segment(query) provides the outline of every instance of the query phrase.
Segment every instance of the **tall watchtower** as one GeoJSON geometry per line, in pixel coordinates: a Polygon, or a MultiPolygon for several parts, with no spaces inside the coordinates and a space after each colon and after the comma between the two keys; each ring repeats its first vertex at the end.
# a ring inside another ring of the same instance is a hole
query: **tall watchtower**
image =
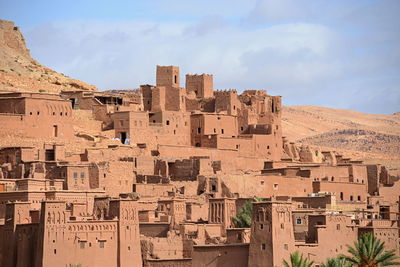
{"type": "Polygon", "coordinates": [[[177,66],[161,66],[157,65],[156,72],[156,86],[160,86],[173,87],[179,88],[180,84],[179,77],[179,67],[177,66]]]}

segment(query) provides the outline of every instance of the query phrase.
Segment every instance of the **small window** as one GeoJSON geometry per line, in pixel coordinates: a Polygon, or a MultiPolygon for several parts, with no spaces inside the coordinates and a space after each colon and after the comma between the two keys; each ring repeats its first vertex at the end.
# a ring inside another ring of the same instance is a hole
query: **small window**
{"type": "Polygon", "coordinates": [[[37,111],[37,115],[40,115],[40,113],[41,112],[37,111]]]}
{"type": "Polygon", "coordinates": [[[361,201],[361,196],[358,196],[357,199],[359,201],[361,201]]]}
{"type": "Polygon", "coordinates": [[[85,178],[85,173],[83,172],[80,173],[80,177],[81,179],[85,178]]]}
{"type": "Polygon", "coordinates": [[[264,228],[264,224],[260,224],[260,230],[263,230],[264,228]]]}
{"type": "Polygon", "coordinates": [[[57,254],[57,250],[55,248],[54,250],[54,254],[57,254]]]}
{"type": "Polygon", "coordinates": [[[100,248],[104,248],[105,246],[105,241],[99,241],[99,246],[100,248]]]}
{"type": "Polygon", "coordinates": [[[244,127],[242,126],[240,128],[242,132],[244,129],[244,127]]]}
{"type": "Polygon", "coordinates": [[[216,128],[214,128],[214,133],[216,133],[216,128]]]}
{"type": "Polygon", "coordinates": [[[353,201],[353,196],[351,194],[350,199],[350,201],[353,201]]]}
{"type": "Polygon", "coordinates": [[[221,134],[224,134],[224,129],[221,129],[221,134]]]}
{"type": "Polygon", "coordinates": [[[34,113],[30,112],[30,116],[31,115],[34,113]]]}
{"type": "Polygon", "coordinates": [[[288,250],[288,244],[284,244],[284,249],[287,250],[288,250]]]}
{"type": "Polygon", "coordinates": [[[337,224],[336,229],[339,230],[340,230],[340,224],[337,224]]]}
{"type": "Polygon", "coordinates": [[[267,149],[270,149],[270,146],[268,144],[267,149]]]}
{"type": "Polygon", "coordinates": [[[266,250],[266,244],[264,243],[261,244],[261,249],[264,250],[266,250]]]}
{"type": "Polygon", "coordinates": [[[265,182],[263,181],[265,180],[261,180],[260,183],[262,185],[264,185],[265,182]]]}
{"type": "Polygon", "coordinates": [[[222,119],[220,118],[222,117],[217,117],[218,120],[222,119]]]}
{"type": "Polygon", "coordinates": [[[64,115],[63,114],[63,112],[60,112],[60,116],[64,115]]]}
{"type": "Polygon", "coordinates": [[[53,112],[52,115],[55,116],[55,112],[53,112]]]}
{"type": "Polygon", "coordinates": [[[200,134],[201,134],[201,130],[200,126],[197,130],[197,133],[200,134]]]}
{"type": "Polygon", "coordinates": [[[85,248],[86,242],[80,242],[80,248],[83,249],[85,248]]]}
{"type": "Polygon", "coordinates": [[[169,125],[170,123],[168,119],[166,122],[166,125],[169,125]]]}
{"type": "Polygon", "coordinates": [[[78,173],[76,172],[73,173],[73,178],[77,179],[78,177],[78,173]]]}
{"type": "Polygon", "coordinates": [[[282,222],[280,225],[281,229],[284,229],[284,224],[282,222]]]}
{"type": "Polygon", "coordinates": [[[343,192],[340,192],[340,200],[343,200],[344,198],[343,192]]]}
{"type": "Polygon", "coordinates": [[[273,186],[275,191],[276,190],[278,189],[278,184],[274,184],[273,186]]]}
{"type": "Polygon", "coordinates": [[[124,125],[124,121],[122,120],[120,120],[120,126],[123,126],[124,125]]]}
{"type": "Polygon", "coordinates": [[[297,218],[296,220],[296,224],[299,225],[303,224],[302,223],[302,219],[301,218],[297,218]]]}

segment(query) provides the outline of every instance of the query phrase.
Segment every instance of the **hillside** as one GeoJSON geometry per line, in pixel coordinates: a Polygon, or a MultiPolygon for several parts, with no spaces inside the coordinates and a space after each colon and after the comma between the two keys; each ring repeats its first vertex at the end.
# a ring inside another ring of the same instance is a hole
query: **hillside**
{"type": "Polygon", "coordinates": [[[25,39],[17,27],[10,21],[0,20],[0,91],[35,91],[56,93],[62,90],[72,90],[76,89],[85,90],[98,90],[95,86],[70,78],[62,74],[56,72],[42,65],[31,57],[29,49],[26,46],[25,39]]]}
{"type": "Polygon", "coordinates": [[[338,109],[310,106],[289,106],[283,108],[282,125],[284,134],[291,140],[300,143],[324,147],[334,148],[338,150],[356,151],[360,152],[373,153],[375,158],[396,159],[400,159],[400,114],[396,113],[392,115],[381,115],[367,114],[350,110],[338,109]]]}

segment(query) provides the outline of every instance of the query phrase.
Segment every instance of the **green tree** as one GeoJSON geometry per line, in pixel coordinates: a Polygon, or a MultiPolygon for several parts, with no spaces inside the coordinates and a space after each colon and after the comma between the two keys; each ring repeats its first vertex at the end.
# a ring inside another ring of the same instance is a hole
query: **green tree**
{"type": "Polygon", "coordinates": [[[353,265],[347,261],[343,258],[339,258],[339,257],[337,258],[328,258],[326,262],[322,264],[321,263],[321,267],[350,267],[353,265]]]}
{"type": "Polygon", "coordinates": [[[339,257],[346,260],[347,262],[351,263],[351,266],[365,267],[369,267],[388,266],[400,265],[396,260],[400,258],[400,257],[396,256],[394,250],[389,251],[385,251],[385,243],[379,239],[375,237],[372,233],[366,233],[359,238],[358,241],[354,242],[354,248],[348,245],[347,247],[350,254],[349,256],[345,255],[340,255],[339,257]]]}
{"type": "Polygon", "coordinates": [[[283,265],[286,267],[310,267],[312,266],[314,262],[309,260],[309,259],[303,257],[303,254],[302,254],[297,251],[295,252],[290,254],[290,263],[289,263],[285,260],[283,260],[283,265]]]}
{"type": "Polygon", "coordinates": [[[254,197],[253,199],[248,201],[241,207],[237,213],[237,215],[232,217],[232,219],[236,227],[241,228],[247,228],[251,227],[252,218],[253,202],[259,202],[264,200],[262,198],[254,197]]]}

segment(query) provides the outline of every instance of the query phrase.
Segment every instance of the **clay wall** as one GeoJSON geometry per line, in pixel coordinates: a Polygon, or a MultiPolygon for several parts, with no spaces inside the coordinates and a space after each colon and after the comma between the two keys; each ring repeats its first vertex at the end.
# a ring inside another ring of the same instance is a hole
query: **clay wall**
{"type": "Polygon", "coordinates": [[[225,91],[216,91],[214,92],[215,98],[215,109],[216,113],[225,112],[229,115],[234,115],[234,116],[238,115],[238,110],[240,110],[242,106],[237,94],[236,90],[229,90],[225,91]]]}
{"type": "Polygon", "coordinates": [[[228,244],[241,243],[250,243],[250,240],[251,228],[233,228],[229,229],[226,229],[227,241],[228,244]]]}
{"type": "Polygon", "coordinates": [[[249,250],[249,244],[221,244],[219,245],[193,246],[193,250],[192,263],[192,267],[201,267],[205,266],[216,267],[228,266],[245,267],[250,266],[247,262],[249,250]]]}
{"type": "Polygon", "coordinates": [[[234,116],[215,114],[195,114],[191,116],[191,125],[192,145],[195,146],[197,145],[193,141],[196,136],[207,135],[213,135],[217,134],[223,136],[235,136],[238,134],[237,125],[237,121],[234,116]]]}
{"type": "Polygon", "coordinates": [[[171,185],[165,184],[134,184],[133,189],[134,187],[133,192],[137,193],[141,196],[150,196],[148,197],[155,196],[153,197],[160,196],[168,196],[168,192],[173,192],[173,186],[171,185]]]}
{"type": "Polygon", "coordinates": [[[157,87],[162,86],[179,87],[179,78],[180,80],[179,73],[179,67],[175,66],[158,66],[157,64],[156,71],[156,85],[157,87]]]}
{"type": "Polygon", "coordinates": [[[163,238],[167,237],[167,234],[169,230],[170,224],[168,223],[158,223],[160,222],[154,223],[149,223],[141,222],[139,226],[140,232],[140,234],[145,236],[148,237],[159,237],[163,238]]]}
{"type": "Polygon", "coordinates": [[[221,176],[222,180],[232,193],[236,193],[241,197],[253,197],[255,196],[264,198],[268,198],[272,196],[305,196],[313,192],[312,180],[308,178],[288,178],[280,176],[244,175],[227,175],[221,176]]]}
{"type": "Polygon", "coordinates": [[[145,260],[144,265],[142,266],[147,267],[191,267],[192,265],[192,259],[188,258],[190,259],[151,259],[145,260]]]}
{"type": "Polygon", "coordinates": [[[211,75],[206,74],[196,75],[191,75],[187,74],[186,77],[186,92],[188,95],[192,92],[194,93],[197,98],[209,98],[213,97],[213,76],[211,75]]]}
{"type": "Polygon", "coordinates": [[[314,181],[313,183],[314,193],[325,192],[329,192],[335,195],[338,201],[367,201],[367,189],[366,184],[354,183],[337,182],[325,181],[314,181]]]}

